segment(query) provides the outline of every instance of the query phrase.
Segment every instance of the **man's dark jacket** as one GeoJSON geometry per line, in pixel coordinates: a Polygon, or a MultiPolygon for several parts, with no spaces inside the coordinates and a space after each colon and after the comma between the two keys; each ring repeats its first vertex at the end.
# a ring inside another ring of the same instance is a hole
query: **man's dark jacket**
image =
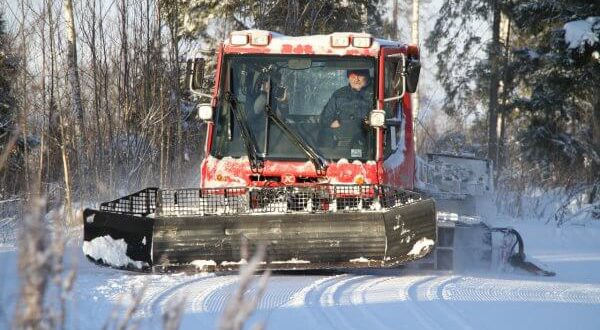
{"type": "Polygon", "coordinates": [[[327,103],[321,115],[321,124],[322,128],[329,129],[331,124],[334,120],[338,120],[341,127],[335,130],[347,131],[350,134],[360,132],[363,122],[373,106],[373,95],[372,86],[369,84],[359,91],[355,91],[348,85],[335,91],[327,103]]]}

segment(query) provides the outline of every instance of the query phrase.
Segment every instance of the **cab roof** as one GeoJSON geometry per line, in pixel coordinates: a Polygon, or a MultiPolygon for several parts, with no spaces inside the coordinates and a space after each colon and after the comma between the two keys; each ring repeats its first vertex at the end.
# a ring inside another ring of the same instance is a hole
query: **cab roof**
{"type": "Polygon", "coordinates": [[[223,45],[225,53],[236,54],[260,53],[267,54],[302,54],[325,55],[356,56],[378,56],[381,48],[385,47],[400,48],[405,48],[409,46],[399,42],[376,38],[370,34],[349,32],[338,32],[330,34],[292,37],[270,31],[262,30],[243,30],[232,32],[228,39],[224,41],[223,45]]]}

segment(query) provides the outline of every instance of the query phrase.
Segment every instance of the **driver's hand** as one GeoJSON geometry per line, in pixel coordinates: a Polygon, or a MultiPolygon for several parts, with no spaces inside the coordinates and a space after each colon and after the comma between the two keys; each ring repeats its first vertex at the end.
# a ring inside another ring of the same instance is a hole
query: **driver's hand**
{"type": "Polygon", "coordinates": [[[368,115],[363,118],[362,123],[363,127],[366,128],[370,126],[369,116],[368,115]]]}
{"type": "Polygon", "coordinates": [[[330,128],[339,128],[341,126],[338,120],[334,120],[330,125],[330,128]]]}

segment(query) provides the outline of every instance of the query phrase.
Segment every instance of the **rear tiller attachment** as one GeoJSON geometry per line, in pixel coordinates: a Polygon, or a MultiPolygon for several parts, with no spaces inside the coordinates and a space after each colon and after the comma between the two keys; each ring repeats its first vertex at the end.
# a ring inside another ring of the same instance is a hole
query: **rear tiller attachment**
{"type": "Polygon", "coordinates": [[[526,260],[523,238],[514,228],[498,228],[489,226],[477,217],[459,216],[443,213],[438,213],[438,222],[437,245],[432,259],[436,269],[461,271],[482,270],[506,270],[507,265],[524,270],[535,275],[554,276],[554,272],[545,270],[526,260]]]}

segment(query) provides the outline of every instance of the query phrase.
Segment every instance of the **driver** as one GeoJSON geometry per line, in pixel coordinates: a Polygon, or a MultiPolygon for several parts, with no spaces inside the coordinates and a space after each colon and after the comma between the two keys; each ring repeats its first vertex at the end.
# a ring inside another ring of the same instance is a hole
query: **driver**
{"type": "Polygon", "coordinates": [[[348,84],[334,92],[325,106],[321,116],[321,124],[323,129],[333,131],[334,136],[345,135],[342,131],[348,131],[348,134],[354,134],[361,131],[364,120],[371,109],[373,102],[373,91],[369,77],[369,69],[353,69],[347,71],[348,84]]]}

